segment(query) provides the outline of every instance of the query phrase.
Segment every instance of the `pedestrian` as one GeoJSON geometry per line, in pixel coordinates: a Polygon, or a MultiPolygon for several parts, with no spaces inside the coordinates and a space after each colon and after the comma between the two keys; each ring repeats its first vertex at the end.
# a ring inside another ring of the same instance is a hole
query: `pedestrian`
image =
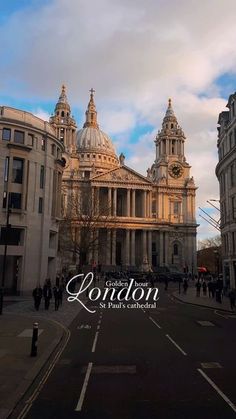
{"type": "Polygon", "coordinates": [[[228,295],[229,297],[231,309],[233,311],[235,311],[235,306],[236,294],[235,289],[231,289],[231,290],[228,295]]]}
{"type": "Polygon", "coordinates": [[[199,297],[200,297],[201,283],[199,279],[196,283],[195,288],[196,286],[196,296],[199,297]]]}
{"type": "Polygon", "coordinates": [[[212,296],[212,288],[213,284],[211,279],[208,283],[207,288],[208,286],[208,293],[210,299],[212,296]]]}
{"type": "Polygon", "coordinates": [[[205,279],[204,279],[202,283],[203,295],[206,296],[207,292],[207,285],[205,279]]]}
{"type": "Polygon", "coordinates": [[[53,289],[54,298],[55,302],[55,311],[57,311],[59,307],[60,297],[60,290],[58,286],[55,286],[53,289]]]}
{"type": "Polygon", "coordinates": [[[184,294],[188,293],[187,292],[188,286],[188,280],[185,278],[183,282],[183,286],[184,294]]]}
{"type": "Polygon", "coordinates": [[[59,287],[59,304],[62,305],[63,299],[63,287],[61,284],[59,287]]]}
{"type": "Polygon", "coordinates": [[[50,301],[52,297],[51,285],[51,281],[50,280],[46,280],[45,284],[43,288],[43,293],[45,304],[45,310],[48,310],[50,305],[50,301]]]}
{"type": "Polygon", "coordinates": [[[34,299],[34,306],[37,311],[38,311],[40,306],[43,292],[41,287],[39,283],[39,286],[38,286],[34,289],[32,294],[34,299]]]}

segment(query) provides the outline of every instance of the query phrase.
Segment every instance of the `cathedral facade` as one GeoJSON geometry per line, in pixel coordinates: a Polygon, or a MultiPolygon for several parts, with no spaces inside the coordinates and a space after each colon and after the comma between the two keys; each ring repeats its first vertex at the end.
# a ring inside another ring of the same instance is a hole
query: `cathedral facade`
{"type": "MultiPolygon", "coordinates": [[[[64,85],[50,121],[58,139],[64,143],[65,150],[64,155],[65,166],[62,182],[64,217],[67,221],[67,227],[73,232],[66,242],[72,245],[71,254],[75,249],[71,262],[62,257],[60,270],[66,265],[101,265],[104,270],[118,269],[139,270],[166,268],[192,273],[196,273],[196,238],[195,201],[196,188],[184,152],[185,136],[177,121],[170,99],[160,130],[155,139],[155,161],[147,171],[147,177],[140,174],[125,164],[125,157],[122,153],[118,158],[112,140],[99,128],[93,88],[90,92],[90,98],[86,112],[83,128],[77,130],[76,123],[72,116],[64,85]]],[[[66,254],[68,249],[64,249],[62,244],[62,255],[66,254]]]]}

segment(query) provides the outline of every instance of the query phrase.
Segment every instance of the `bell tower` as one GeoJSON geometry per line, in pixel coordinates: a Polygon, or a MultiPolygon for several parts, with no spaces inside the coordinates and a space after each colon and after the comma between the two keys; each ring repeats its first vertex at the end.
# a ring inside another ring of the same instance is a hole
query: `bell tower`
{"type": "Polygon", "coordinates": [[[190,174],[191,167],[187,162],[185,157],[184,148],[186,138],[182,129],[179,125],[172,106],[171,99],[169,99],[167,109],[163,120],[161,129],[158,133],[155,140],[156,152],[156,158],[152,167],[148,171],[148,177],[153,183],[153,195],[152,204],[153,212],[158,220],[163,223],[160,233],[160,237],[156,239],[157,247],[159,246],[160,264],[164,266],[167,264],[173,268],[182,271],[190,272],[195,272],[196,268],[196,235],[195,202],[196,188],[193,177],[190,174]]]}
{"type": "Polygon", "coordinates": [[[77,129],[76,123],[71,113],[70,105],[69,105],[66,93],[66,89],[65,85],[62,85],[61,92],[53,114],[50,119],[50,122],[55,129],[57,138],[64,143],[65,149],[67,153],[73,153],[76,149],[76,127],[77,129]]]}

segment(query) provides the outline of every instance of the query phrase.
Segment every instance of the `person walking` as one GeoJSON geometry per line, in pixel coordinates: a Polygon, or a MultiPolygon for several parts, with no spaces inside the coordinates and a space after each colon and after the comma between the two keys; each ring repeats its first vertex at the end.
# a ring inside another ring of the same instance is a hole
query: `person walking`
{"type": "Polygon", "coordinates": [[[50,301],[52,297],[51,284],[50,280],[46,280],[45,284],[43,288],[43,293],[45,304],[45,310],[48,310],[50,305],[50,301]]]}
{"type": "Polygon", "coordinates": [[[32,294],[33,296],[34,302],[34,306],[37,311],[38,311],[40,306],[43,292],[41,287],[40,285],[38,286],[34,289],[32,294]]]}
{"type": "Polygon", "coordinates": [[[207,292],[207,285],[205,279],[204,279],[202,283],[203,295],[206,296],[207,292]]]}
{"type": "Polygon", "coordinates": [[[188,280],[185,278],[183,282],[183,286],[184,294],[188,293],[187,292],[188,286],[188,280]]]}
{"type": "Polygon", "coordinates": [[[201,284],[200,280],[198,280],[195,286],[196,288],[196,296],[199,297],[200,297],[201,284]]]}
{"type": "Polygon", "coordinates": [[[59,307],[60,299],[60,290],[58,286],[55,286],[53,289],[55,304],[55,311],[57,311],[59,307]]]}
{"type": "Polygon", "coordinates": [[[235,306],[236,294],[235,289],[231,289],[231,290],[228,295],[229,297],[231,309],[233,311],[235,311],[235,306]]]}

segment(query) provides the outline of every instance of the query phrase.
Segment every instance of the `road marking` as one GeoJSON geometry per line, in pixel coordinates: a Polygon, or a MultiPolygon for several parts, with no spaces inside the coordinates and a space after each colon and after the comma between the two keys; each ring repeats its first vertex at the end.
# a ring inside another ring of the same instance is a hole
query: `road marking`
{"type": "Polygon", "coordinates": [[[98,324],[101,324],[101,320],[100,321],[99,319],[98,324]]]}
{"type": "Polygon", "coordinates": [[[30,397],[25,403],[25,405],[23,409],[20,413],[17,419],[24,419],[31,408],[33,403],[40,393],[43,387],[51,373],[61,355],[66,347],[71,335],[70,330],[66,328],[66,327],[54,320],[49,320],[54,323],[55,323],[64,329],[66,336],[65,340],[62,346],[57,352],[54,357],[45,374],[40,381],[38,385],[30,397]]]}
{"type": "Polygon", "coordinates": [[[145,311],[142,307],[142,310],[145,314],[145,311]]]}
{"type": "Polygon", "coordinates": [[[154,319],[151,318],[153,317],[149,317],[149,318],[159,329],[163,328],[157,323],[156,323],[154,319]]]}
{"type": "Polygon", "coordinates": [[[201,367],[205,369],[216,368],[222,368],[221,364],[217,362],[204,362],[206,363],[201,363],[201,367]]]}
{"type": "MultiPolygon", "coordinates": [[[[93,375],[96,374],[136,374],[137,372],[137,370],[136,365],[94,365],[93,368],[93,375]]],[[[82,373],[85,373],[86,369],[86,367],[82,369],[82,373]]]]}
{"type": "Polygon", "coordinates": [[[216,325],[214,324],[210,321],[199,321],[201,320],[197,321],[197,323],[204,327],[213,327],[216,325]]]}
{"type": "Polygon", "coordinates": [[[88,329],[86,330],[91,329],[91,326],[86,324],[87,325],[81,324],[83,325],[77,326],[78,331],[79,330],[84,329],[88,329]]]}
{"type": "Polygon", "coordinates": [[[166,336],[174,345],[183,355],[187,356],[187,353],[183,351],[179,345],[167,334],[166,336]]]}
{"type": "Polygon", "coordinates": [[[77,405],[75,409],[75,411],[81,411],[86,391],[90,376],[93,365],[94,364],[90,362],[88,365],[87,371],[85,377],[83,385],[77,405]]]}
{"type": "Polygon", "coordinates": [[[205,379],[216,391],[225,401],[231,408],[235,413],[236,411],[236,407],[231,401],[219,388],[201,369],[197,369],[198,371],[205,379]]]}
{"type": "Polygon", "coordinates": [[[96,346],[97,341],[99,332],[96,332],[93,344],[92,348],[92,352],[95,352],[96,346]]]}
{"type": "Polygon", "coordinates": [[[100,329],[100,325],[98,325],[97,328],[98,331],[100,329]]]}

